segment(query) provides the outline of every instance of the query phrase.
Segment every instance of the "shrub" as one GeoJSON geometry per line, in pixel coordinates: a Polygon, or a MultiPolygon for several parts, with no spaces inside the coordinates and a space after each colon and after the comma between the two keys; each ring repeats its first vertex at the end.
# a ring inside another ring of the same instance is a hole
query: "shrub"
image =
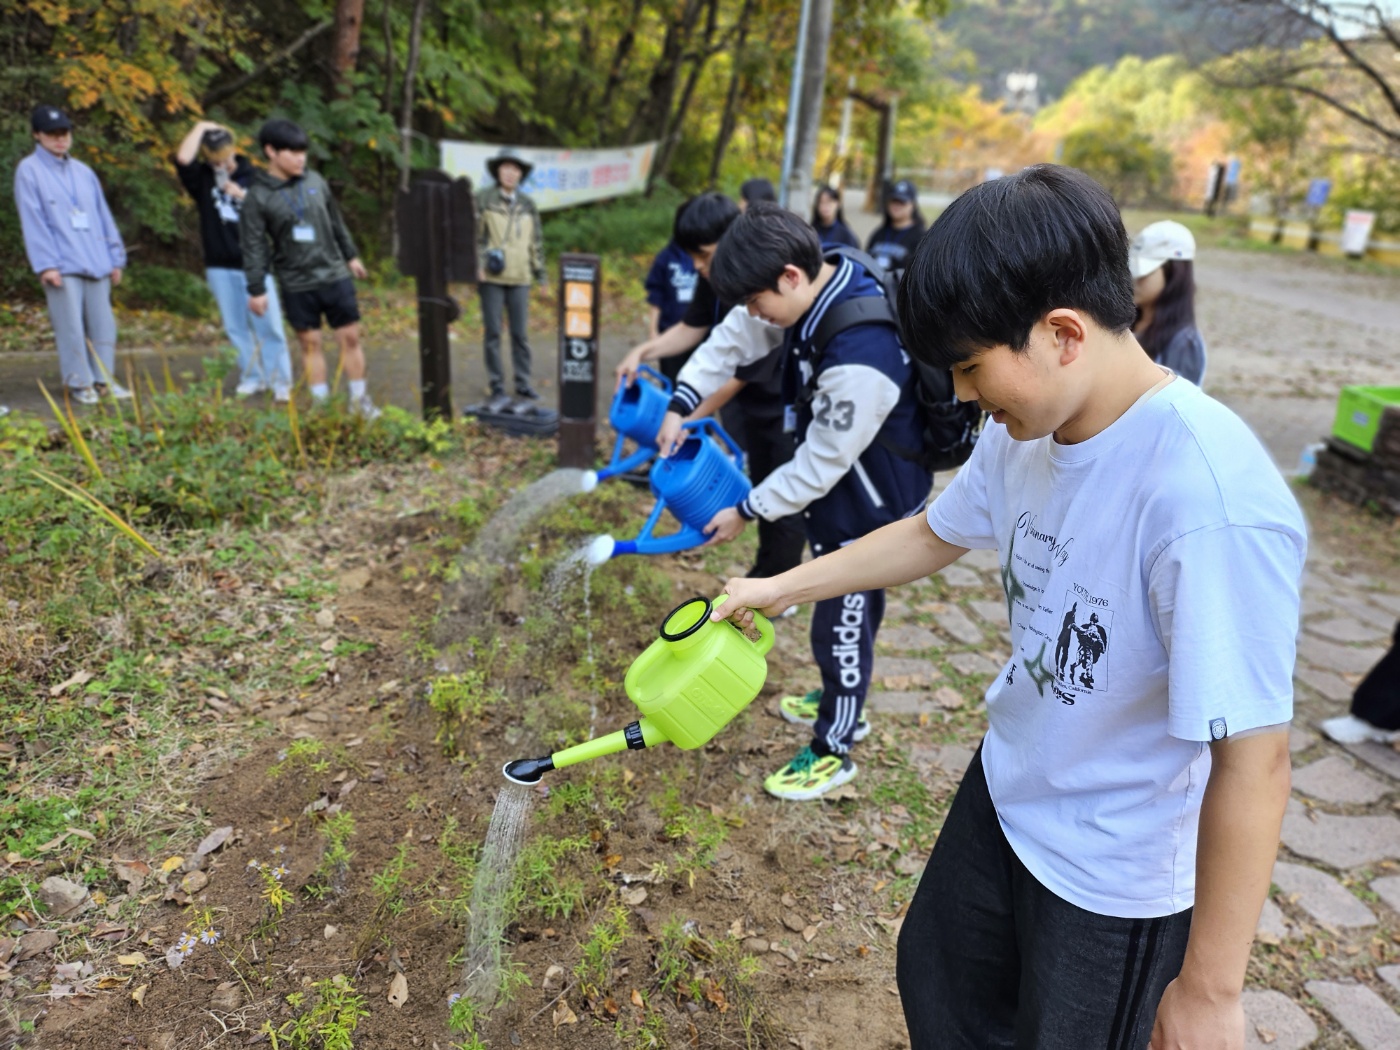
{"type": "Polygon", "coordinates": [[[128,308],[155,309],[191,318],[213,317],[215,302],[204,280],[195,273],[163,266],[138,264],[124,272],[122,283],[115,293],[115,298],[128,308]]]}

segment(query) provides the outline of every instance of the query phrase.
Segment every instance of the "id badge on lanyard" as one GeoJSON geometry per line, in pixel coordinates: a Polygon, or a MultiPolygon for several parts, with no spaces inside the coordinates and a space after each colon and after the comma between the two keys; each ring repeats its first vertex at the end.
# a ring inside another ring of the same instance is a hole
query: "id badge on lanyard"
{"type": "Polygon", "coordinates": [[[87,212],[75,206],[70,213],[70,221],[72,229],[79,231],[86,231],[90,229],[90,222],[87,212]]]}
{"type": "Polygon", "coordinates": [[[795,405],[788,404],[784,407],[783,426],[783,433],[788,434],[796,433],[797,428],[797,410],[795,405]]]}
{"type": "Polygon", "coordinates": [[[300,222],[293,226],[292,231],[294,241],[301,243],[314,243],[316,239],[315,232],[315,228],[309,224],[304,222],[300,222]]]}

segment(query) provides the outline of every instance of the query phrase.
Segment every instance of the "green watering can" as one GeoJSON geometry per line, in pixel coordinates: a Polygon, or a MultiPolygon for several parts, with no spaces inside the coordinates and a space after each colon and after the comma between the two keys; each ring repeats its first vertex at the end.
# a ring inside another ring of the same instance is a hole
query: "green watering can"
{"type": "Polygon", "coordinates": [[[644,716],[623,729],[538,759],[520,759],[505,764],[503,774],[514,783],[529,785],[538,783],[543,773],[627,749],[638,750],[667,740],[684,749],[695,749],[707,743],[756,697],[767,676],[765,656],[775,640],[771,621],[755,612],[754,620],[761,637],[755,643],[730,621],[711,622],[711,611],[728,599],[724,594],[712,602],[699,596],[682,603],[663,620],[659,637],[630,665],[624,684],[627,694],[644,716]]]}

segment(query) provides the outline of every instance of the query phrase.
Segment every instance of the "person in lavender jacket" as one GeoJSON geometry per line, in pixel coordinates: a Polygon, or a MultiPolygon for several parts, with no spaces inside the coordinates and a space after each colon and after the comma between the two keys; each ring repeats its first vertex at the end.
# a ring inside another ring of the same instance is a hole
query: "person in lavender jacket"
{"type": "Polygon", "coordinates": [[[116,327],[111,305],[111,288],[119,284],[127,261],[125,248],[96,174],[86,165],[68,155],[72,145],[72,122],[60,109],[41,104],[31,113],[31,125],[37,145],[33,153],[16,166],[14,191],[28,258],[43,287],[57,345],[63,381],[72,399],[85,404],[96,403],[102,394],[128,399],[132,394],[114,380],[116,327]]]}

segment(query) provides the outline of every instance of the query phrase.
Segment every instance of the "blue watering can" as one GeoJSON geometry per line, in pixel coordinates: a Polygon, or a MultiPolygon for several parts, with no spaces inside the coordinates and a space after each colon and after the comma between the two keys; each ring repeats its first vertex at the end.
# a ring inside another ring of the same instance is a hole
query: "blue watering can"
{"type": "MultiPolygon", "coordinates": [[[[672,387],[670,380],[644,364],[637,369],[638,374],[630,384],[621,384],[616,391],[609,410],[609,422],[618,434],[610,462],[602,470],[584,472],[581,491],[590,493],[601,481],[637,469],[657,454],[656,437],[670,402],[672,387]],[[639,447],[627,457],[623,456],[624,441],[630,438],[639,447]],[[655,383],[642,381],[642,373],[654,379],[655,383]]],[[[685,427],[693,429],[696,423],[686,423],[685,427]]]]}
{"type": "Polygon", "coordinates": [[[650,471],[650,485],[657,499],[655,507],[637,537],[631,540],[617,540],[607,535],[596,537],[589,548],[588,561],[596,565],[623,554],[665,554],[690,549],[707,541],[703,530],[717,512],[740,502],[750,493],[751,485],[743,470],[743,452],[716,421],[708,418],[695,422],[694,431],[669,458],[659,461],[650,471]],[[658,538],[651,535],[665,509],[669,509],[682,525],[678,532],[658,538]],[[711,432],[716,440],[709,440],[704,431],[711,432]]]}

